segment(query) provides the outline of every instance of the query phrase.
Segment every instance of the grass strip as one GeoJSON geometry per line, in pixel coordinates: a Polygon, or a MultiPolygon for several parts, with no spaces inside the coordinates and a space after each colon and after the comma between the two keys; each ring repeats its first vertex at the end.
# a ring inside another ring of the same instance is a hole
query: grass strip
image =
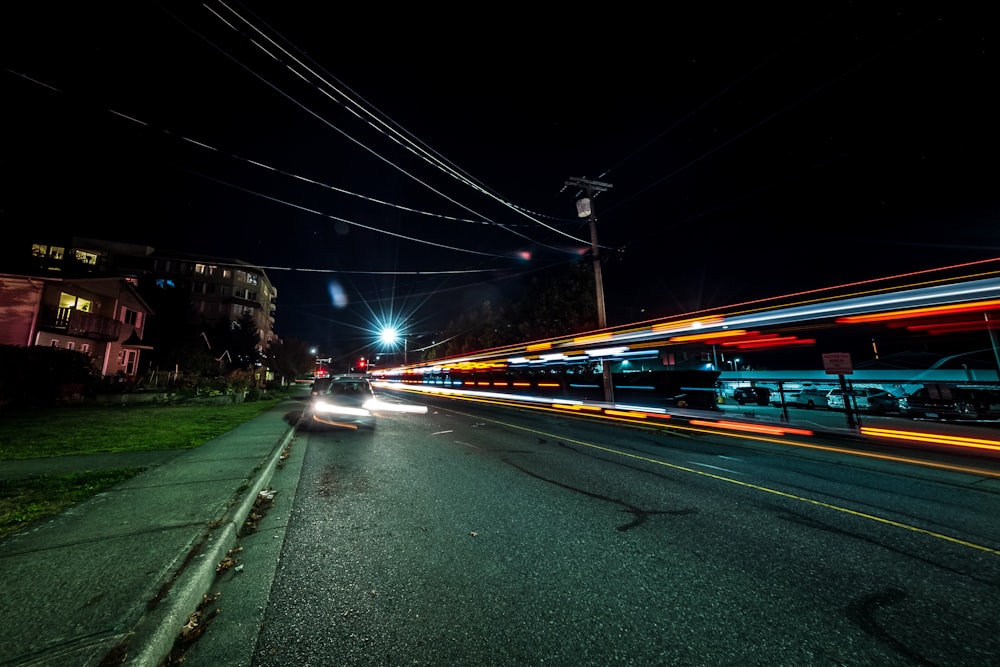
{"type": "Polygon", "coordinates": [[[43,457],[110,452],[141,451],[194,448],[257,416],[277,404],[280,398],[245,403],[216,405],[157,405],[68,407],[0,413],[0,460],[16,460],[43,457]]]}
{"type": "Polygon", "coordinates": [[[59,513],[109,488],[142,472],[145,468],[121,468],[110,470],[59,475],[48,475],[16,480],[0,480],[0,539],[41,520],[59,513]]]}

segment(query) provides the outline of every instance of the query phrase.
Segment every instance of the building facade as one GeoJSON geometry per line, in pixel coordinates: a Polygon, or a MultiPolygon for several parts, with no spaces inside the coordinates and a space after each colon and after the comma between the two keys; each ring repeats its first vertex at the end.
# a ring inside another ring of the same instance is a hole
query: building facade
{"type": "Polygon", "coordinates": [[[150,348],[141,341],[146,318],[154,314],[141,295],[152,296],[148,290],[169,290],[187,301],[185,316],[195,324],[227,324],[234,326],[246,317],[251,317],[257,332],[257,349],[262,380],[272,379],[265,362],[267,350],[276,339],[274,331],[277,291],[262,268],[239,260],[165,251],[147,246],[79,237],[63,241],[36,241],[20,248],[7,248],[0,270],[11,269],[4,275],[6,296],[0,293],[0,317],[0,341],[21,345],[61,345],[87,351],[102,368],[102,374],[114,374],[124,369],[128,376],[139,372],[137,351],[150,348]],[[119,348],[97,350],[96,340],[117,341],[119,348]],[[86,332],[86,336],[69,336],[69,332],[86,332]]]}
{"type": "Polygon", "coordinates": [[[40,346],[76,350],[89,356],[96,371],[104,377],[117,376],[134,377],[138,371],[142,352],[151,348],[143,342],[146,322],[154,314],[131,281],[117,277],[73,278],[45,277],[0,274],[0,344],[20,346],[40,346]]]}

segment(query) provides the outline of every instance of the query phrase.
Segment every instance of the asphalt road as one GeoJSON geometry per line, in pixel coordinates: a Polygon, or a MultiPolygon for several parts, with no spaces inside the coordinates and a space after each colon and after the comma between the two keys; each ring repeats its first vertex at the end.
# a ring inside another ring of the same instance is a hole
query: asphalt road
{"type": "Polygon", "coordinates": [[[996,665],[1000,651],[1000,488],[994,476],[683,431],[670,433],[624,428],[472,404],[434,401],[429,414],[384,417],[375,431],[304,432],[297,437],[280,510],[272,510],[271,525],[246,541],[246,571],[220,581],[221,615],[187,655],[186,665],[853,665],[996,665]]]}

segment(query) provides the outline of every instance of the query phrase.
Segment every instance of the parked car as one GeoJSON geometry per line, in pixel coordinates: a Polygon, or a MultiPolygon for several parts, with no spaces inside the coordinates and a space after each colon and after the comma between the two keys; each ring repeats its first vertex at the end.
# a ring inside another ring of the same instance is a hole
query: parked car
{"type": "Polygon", "coordinates": [[[804,388],[799,391],[792,394],[786,399],[786,403],[793,406],[811,409],[819,407],[827,408],[827,392],[814,388],[804,388]]]}
{"type": "Polygon", "coordinates": [[[734,399],[740,405],[751,403],[761,406],[768,406],[770,402],[770,389],[763,387],[737,387],[734,391],[734,399]]]}
{"type": "Polygon", "coordinates": [[[1000,419],[1000,389],[973,387],[963,387],[935,384],[923,387],[900,400],[900,411],[904,416],[929,419],[980,420],[993,420],[1000,419]]]}
{"type": "Polygon", "coordinates": [[[308,426],[326,426],[352,428],[374,428],[376,423],[376,410],[378,403],[370,381],[366,377],[352,376],[332,377],[325,387],[311,398],[305,415],[308,426]]]}
{"type": "MultiPolygon", "coordinates": [[[[860,388],[849,391],[849,398],[853,401],[859,411],[877,414],[884,414],[890,412],[897,412],[899,408],[899,399],[894,395],[884,390],[875,388],[860,388]]],[[[845,395],[842,389],[837,388],[829,391],[826,396],[827,405],[828,409],[841,411],[845,410],[845,395]]]]}

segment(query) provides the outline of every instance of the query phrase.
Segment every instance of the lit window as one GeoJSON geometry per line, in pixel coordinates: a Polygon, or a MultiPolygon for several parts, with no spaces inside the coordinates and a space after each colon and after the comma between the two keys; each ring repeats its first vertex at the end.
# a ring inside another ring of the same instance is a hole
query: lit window
{"type": "Polygon", "coordinates": [[[59,308],[64,309],[74,309],[86,312],[90,312],[92,309],[92,302],[89,300],[80,298],[74,295],[63,292],[60,295],[59,308]]]}
{"type": "Polygon", "coordinates": [[[196,263],[194,269],[195,274],[201,275],[205,274],[206,270],[206,265],[200,263],[196,263]]]}
{"type": "Polygon", "coordinates": [[[98,257],[97,253],[84,250],[76,249],[74,252],[74,257],[76,261],[82,264],[92,265],[96,265],[98,257]]]}

